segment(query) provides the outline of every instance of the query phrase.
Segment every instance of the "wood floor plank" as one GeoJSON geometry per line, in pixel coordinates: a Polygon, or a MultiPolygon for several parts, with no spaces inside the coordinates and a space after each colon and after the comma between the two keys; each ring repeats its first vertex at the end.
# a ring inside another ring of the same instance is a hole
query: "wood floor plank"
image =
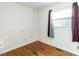
{"type": "Polygon", "coordinates": [[[28,45],[26,45],[24,46],[13,50],[5,53],[0,56],[74,56],[74,54],[67,52],[52,46],[46,44],[39,41],[37,41],[28,45]]]}

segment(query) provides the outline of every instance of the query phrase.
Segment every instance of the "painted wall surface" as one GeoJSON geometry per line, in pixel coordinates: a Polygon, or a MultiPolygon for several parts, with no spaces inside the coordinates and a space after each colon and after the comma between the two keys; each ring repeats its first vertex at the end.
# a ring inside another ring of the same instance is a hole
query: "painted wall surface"
{"type": "MultiPolygon", "coordinates": [[[[41,37],[40,41],[44,42],[50,45],[58,47],[61,49],[64,49],[65,50],[73,53],[79,55],[79,49],[78,51],[77,47],[79,44],[76,42],[72,42],[72,33],[71,28],[54,28],[55,38],[50,38],[47,36],[48,26],[48,11],[51,9],[53,9],[53,13],[54,11],[58,11],[66,8],[72,8],[71,3],[66,2],[68,3],[65,2],[63,3],[58,3],[54,5],[49,6],[39,10],[39,14],[40,26],[40,33],[41,37]]],[[[60,15],[61,15],[61,14],[60,13],[60,15]]]]}
{"type": "Polygon", "coordinates": [[[79,55],[79,49],[78,51],[77,47],[79,44],[76,42],[72,42],[72,33],[71,28],[54,28],[55,38],[51,38],[47,37],[48,20],[48,11],[49,9],[53,9],[53,11],[56,11],[67,8],[71,8],[71,3],[67,3],[69,2],[65,3],[57,3],[54,5],[49,6],[44,8],[42,8],[38,10],[33,9],[16,3],[0,3],[0,52],[2,53],[8,51],[17,47],[22,46],[26,44],[28,44],[37,40],[39,40],[53,46],[60,47],[58,48],[63,49],[65,50],[76,54],[79,55]]]}
{"type": "Polygon", "coordinates": [[[31,8],[27,7],[24,6],[16,3],[4,3],[6,2],[2,3],[1,1],[0,6],[0,52],[4,52],[15,48],[20,46],[26,44],[36,41],[38,38],[38,34],[37,36],[38,31],[36,30],[38,30],[37,26],[38,28],[37,24],[38,26],[37,17],[37,11],[31,8]]]}

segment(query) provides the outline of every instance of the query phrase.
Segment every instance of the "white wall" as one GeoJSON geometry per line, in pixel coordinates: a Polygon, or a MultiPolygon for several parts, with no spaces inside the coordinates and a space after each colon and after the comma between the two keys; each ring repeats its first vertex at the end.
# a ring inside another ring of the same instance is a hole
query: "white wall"
{"type": "Polygon", "coordinates": [[[69,3],[56,3],[56,5],[52,5],[39,10],[39,11],[33,9],[16,3],[0,3],[0,53],[2,53],[6,51],[8,51],[15,48],[23,45],[28,44],[37,40],[39,40],[53,46],[55,46],[68,51],[71,52],[75,53],[75,54],[79,55],[79,49],[78,51],[77,47],[79,44],[75,42],[73,44],[72,39],[72,35],[71,28],[66,28],[68,29],[62,28],[63,29],[59,28],[54,28],[55,36],[55,38],[51,38],[47,37],[47,33],[48,21],[48,10],[50,9],[54,9],[54,11],[57,11],[63,9],[72,7],[71,6],[71,4],[69,3]]]}
{"type": "Polygon", "coordinates": [[[6,2],[2,3],[1,1],[0,6],[0,53],[3,52],[13,49],[22,45],[30,43],[36,41],[38,38],[38,34],[37,36],[38,31],[36,30],[38,30],[37,26],[38,27],[37,15],[37,11],[31,8],[26,7],[18,4],[16,3],[4,3],[6,2]]]}
{"type": "MultiPolygon", "coordinates": [[[[65,50],[73,53],[79,55],[79,49],[78,51],[77,47],[79,44],[75,42],[72,42],[72,33],[71,28],[54,28],[55,38],[51,38],[47,37],[47,33],[48,23],[48,11],[49,9],[53,9],[53,11],[56,11],[67,8],[72,8],[71,3],[65,2],[63,3],[56,3],[56,5],[52,5],[39,10],[39,14],[40,26],[40,34],[41,38],[40,41],[44,42],[50,45],[58,47],[61,49],[64,49],[65,50]]],[[[60,13],[60,15],[61,15],[61,14],[60,13]]]]}

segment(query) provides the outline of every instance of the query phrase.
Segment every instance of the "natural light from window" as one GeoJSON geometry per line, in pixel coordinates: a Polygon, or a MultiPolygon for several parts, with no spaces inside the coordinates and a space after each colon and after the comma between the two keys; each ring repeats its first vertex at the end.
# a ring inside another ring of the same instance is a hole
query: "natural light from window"
{"type": "Polygon", "coordinates": [[[71,22],[72,10],[70,9],[63,9],[63,10],[55,12],[52,11],[51,16],[52,21],[52,25],[55,27],[64,28],[71,28],[71,22]]]}

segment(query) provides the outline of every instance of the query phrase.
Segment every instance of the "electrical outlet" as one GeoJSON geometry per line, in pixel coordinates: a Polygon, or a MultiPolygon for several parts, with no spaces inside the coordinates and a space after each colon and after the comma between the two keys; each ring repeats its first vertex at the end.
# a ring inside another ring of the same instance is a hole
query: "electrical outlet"
{"type": "Polygon", "coordinates": [[[0,41],[0,44],[3,44],[3,41],[0,41]]]}
{"type": "Polygon", "coordinates": [[[5,37],[5,39],[9,39],[9,37],[5,37]]]}

